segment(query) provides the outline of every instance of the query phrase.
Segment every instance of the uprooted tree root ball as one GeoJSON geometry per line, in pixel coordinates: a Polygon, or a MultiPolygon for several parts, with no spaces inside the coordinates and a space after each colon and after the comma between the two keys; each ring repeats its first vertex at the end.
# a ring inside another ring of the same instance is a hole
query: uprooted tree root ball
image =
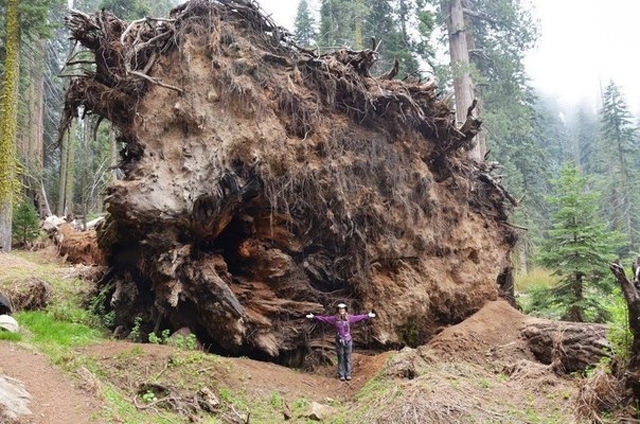
{"type": "Polygon", "coordinates": [[[377,52],[344,50],[322,55],[299,48],[251,2],[238,0],[192,0],[173,10],[169,19],[143,19],[128,24],[105,11],[90,15],[73,12],[67,21],[74,39],[95,54],[95,68],[71,82],[66,98],[64,126],[81,110],[110,120],[119,129],[125,178],[108,188],[108,219],[99,231],[99,244],[106,253],[109,271],[100,284],[102,312],[115,314],[114,327],[125,336],[134,328],[142,337],[152,331],[190,327],[202,344],[216,351],[301,365],[309,348],[330,344],[333,336],[303,319],[305,312],[331,312],[339,300],[349,302],[352,311],[375,310],[379,317],[356,330],[356,342],[375,347],[422,343],[444,325],[461,321],[489,299],[512,295],[509,255],[517,237],[507,219],[513,200],[483,165],[468,160],[466,152],[481,124],[472,117],[458,128],[447,104],[436,96],[435,82],[400,81],[368,74],[377,52]]]}

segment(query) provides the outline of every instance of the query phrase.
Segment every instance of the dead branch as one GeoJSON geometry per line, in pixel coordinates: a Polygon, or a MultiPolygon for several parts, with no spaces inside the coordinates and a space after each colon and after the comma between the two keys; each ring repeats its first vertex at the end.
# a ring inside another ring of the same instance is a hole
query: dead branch
{"type": "Polygon", "coordinates": [[[129,71],[130,74],[133,75],[137,76],[146,80],[156,85],[169,89],[176,91],[182,94],[183,92],[184,91],[180,88],[172,85],[166,84],[141,72],[137,71],[129,71]]]}
{"type": "Polygon", "coordinates": [[[379,78],[385,80],[392,80],[397,74],[399,70],[399,62],[397,58],[394,58],[394,60],[392,68],[386,73],[380,76],[379,78]]]}
{"type": "Polygon", "coordinates": [[[504,197],[510,201],[513,206],[518,206],[518,201],[500,184],[490,175],[485,173],[478,173],[478,179],[486,183],[491,185],[494,189],[502,193],[504,197]]]}

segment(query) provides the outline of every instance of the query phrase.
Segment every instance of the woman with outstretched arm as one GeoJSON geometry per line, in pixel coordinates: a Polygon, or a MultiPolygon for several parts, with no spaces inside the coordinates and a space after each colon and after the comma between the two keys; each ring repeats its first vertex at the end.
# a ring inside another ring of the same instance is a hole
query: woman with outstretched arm
{"type": "Polygon", "coordinates": [[[347,312],[347,304],[341,303],[337,305],[337,313],[334,315],[326,315],[326,316],[310,314],[306,315],[307,318],[316,320],[326,324],[332,325],[336,330],[336,350],[338,361],[338,376],[340,381],[351,380],[351,370],[352,338],[350,330],[350,325],[357,322],[375,317],[373,311],[367,314],[357,315],[349,315],[347,312]]]}

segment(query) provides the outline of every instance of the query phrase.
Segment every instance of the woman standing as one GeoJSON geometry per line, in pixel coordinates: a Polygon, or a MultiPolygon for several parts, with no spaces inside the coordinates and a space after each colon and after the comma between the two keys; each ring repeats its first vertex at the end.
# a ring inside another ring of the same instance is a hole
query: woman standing
{"type": "Polygon", "coordinates": [[[351,371],[352,337],[350,331],[350,325],[357,322],[375,317],[373,312],[361,315],[349,315],[347,312],[347,305],[343,303],[337,304],[337,313],[334,315],[328,315],[324,316],[311,314],[306,315],[307,318],[312,319],[334,326],[336,330],[336,351],[338,359],[338,374],[340,381],[351,380],[351,371]]]}

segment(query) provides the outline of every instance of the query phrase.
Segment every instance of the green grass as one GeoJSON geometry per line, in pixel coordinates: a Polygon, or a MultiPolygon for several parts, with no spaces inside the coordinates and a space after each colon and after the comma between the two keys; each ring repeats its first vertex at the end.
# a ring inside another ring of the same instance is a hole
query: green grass
{"type": "Polygon", "coordinates": [[[515,274],[515,288],[517,292],[523,292],[532,286],[540,286],[549,287],[555,285],[558,281],[558,276],[553,275],[553,271],[540,267],[533,267],[525,274],[515,274]]]}
{"type": "Polygon", "coordinates": [[[13,333],[6,331],[0,331],[0,340],[17,341],[21,341],[23,336],[19,333],[13,333]]]}
{"type": "Polygon", "coordinates": [[[72,322],[66,320],[62,320],[54,313],[46,311],[32,311],[28,312],[20,312],[15,315],[22,328],[23,337],[27,342],[31,343],[44,353],[51,357],[55,364],[63,358],[69,356],[71,349],[102,341],[102,336],[101,331],[84,323],[72,322]]]}

